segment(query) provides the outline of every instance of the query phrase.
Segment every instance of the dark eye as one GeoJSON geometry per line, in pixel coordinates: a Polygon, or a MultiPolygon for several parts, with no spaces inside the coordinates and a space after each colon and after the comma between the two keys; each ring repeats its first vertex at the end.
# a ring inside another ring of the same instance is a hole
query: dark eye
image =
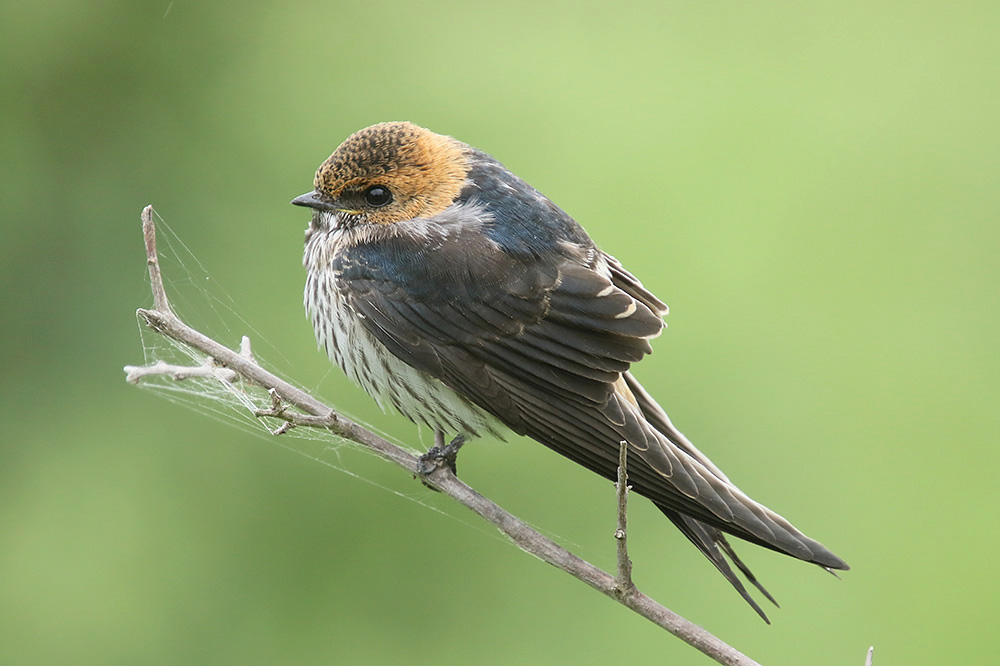
{"type": "Polygon", "coordinates": [[[364,191],[364,197],[366,202],[373,207],[379,207],[384,206],[392,201],[392,193],[386,188],[379,185],[375,185],[368,188],[364,191]]]}

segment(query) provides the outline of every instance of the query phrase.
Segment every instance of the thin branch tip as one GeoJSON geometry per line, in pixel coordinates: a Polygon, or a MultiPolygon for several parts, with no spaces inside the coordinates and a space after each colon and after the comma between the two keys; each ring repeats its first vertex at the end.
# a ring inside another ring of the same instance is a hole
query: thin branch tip
{"type": "Polygon", "coordinates": [[[618,475],[616,486],[618,511],[617,510],[617,527],[614,534],[617,544],[617,562],[616,593],[623,598],[631,594],[636,590],[632,577],[632,563],[628,555],[627,542],[627,498],[629,490],[627,471],[627,454],[628,446],[627,441],[623,440],[620,444],[618,475]]]}
{"type": "Polygon", "coordinates": [[[255,360],[251,347],[251,342],[249,336],[243,335],[241,339],[239,354],[245,358],[251,361],[255,360]]]}
{"type": "Polygon", "coordinates": [[[155,310],[165,314],[174,315],[166,294],[159,265],[156,241],[156,230],[153,216],[155,211],[151,205],[146,205],[141,214],[142,227],[148,268],[155,310]]]}

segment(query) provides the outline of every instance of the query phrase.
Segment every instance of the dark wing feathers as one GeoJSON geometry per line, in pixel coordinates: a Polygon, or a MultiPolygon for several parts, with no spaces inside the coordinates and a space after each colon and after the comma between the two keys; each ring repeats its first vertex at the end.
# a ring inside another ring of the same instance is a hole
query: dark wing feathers
{"type": "Polygon", "coordinates": [[[633,298],[647,306],[650,311],[660,316],[666,315],[668,311],[667,305],[660,300],[645,288],[640,281],[624,268],[616,258],[601,251],[601,255],[607,263],[611,273],[613,284],[633,298]]]}
{"type": "Polygon", "coordinates": [[[720,530],[802,559],[835,568],[847,568],[843,561],[741,492],[671,424],[669,418],[627,370],[651,350],[649,339],[660,333],[666,307],[612,257],[590,248],[575,247],[566,251],[557,265],[545,266],[534,257],[513,256],[494,247],[459,252],[460,242],[437,245],[435,263],[454,279],[452,285],[431,289],[426,258],[417,238],[396,237],[392,242],[415,247],[393,247],[393,273],[380,269],[379,243],[345,251],[337,261],[338,287],[362,316],[368,330],[401,360],[433,376],[501,420],[515,432],[529,436],[610,480],[616,477],[619,442],[628,441],[635,455],[630,467],[630,480],[636,492],[650,498],[763,616],[723,557],[724,552],[754,585],[760,586],[729,546],[720,530]]]}
{"type": "MultiPolygon", "coordinates": [[[[591,268],[567,262],[561,266],[559,286],[549,294],[548,318],[582,330],[611,333],[620,336],[641,340],[657,336],[663,328],[662,319],[643,304],[613,285],[611,281],[591,268]]],[[[647,354],[651,349],[647,343],[643,347],[647,354]]]]}

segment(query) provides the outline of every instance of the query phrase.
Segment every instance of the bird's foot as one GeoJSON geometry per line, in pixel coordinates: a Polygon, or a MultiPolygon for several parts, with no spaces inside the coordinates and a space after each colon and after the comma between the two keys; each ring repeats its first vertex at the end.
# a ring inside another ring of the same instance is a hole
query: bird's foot
{"type": "MultiPolygon", "coordinates": [[[[449,468],[453,474],[457,474],[457,453],[466,441],[466,437],[458,434],[448,445],[443,445],[443,437],[438,433],[435,438],[438,443],[418,459],[417,471],[418,475],[425,477],[431,474],[439,468],[445,466],[449,468]]],[[[429,485],[424,480],[424,485],[429,485]]]]}

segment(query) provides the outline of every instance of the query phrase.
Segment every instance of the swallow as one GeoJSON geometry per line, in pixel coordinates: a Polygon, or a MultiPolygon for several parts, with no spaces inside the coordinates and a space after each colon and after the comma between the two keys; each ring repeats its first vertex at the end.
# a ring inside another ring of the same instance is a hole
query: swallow
{"type": "Polygon", "coordinates": [[[491,156],[457,140],[406,122],[387,122],[365,128],[348,137],[316,171],[312,190],[291,202],[312,209],[303,258],[307,274],[304,302],[318,341],[334,362],[384,409],[392,408],[436,433],[434,452],[454,468],[454,454],[465,440],[486,434],[503,435],[504,428],[531,438],[608,480],[616,480],[621,441],[627,442],[633,491],[649,499],[709,560],[767,623],[768,618],[731,567],[735,566],[769,601],[776,602],[732,549],[727,534],[833,571],[850,568],[841,558],[744,493],[675,427],[664,410],[632,375],[631,366],[652,352],[651,340],[661,334],[668,308],[614,257],[600,249],[573,218],[491,156]]]}

